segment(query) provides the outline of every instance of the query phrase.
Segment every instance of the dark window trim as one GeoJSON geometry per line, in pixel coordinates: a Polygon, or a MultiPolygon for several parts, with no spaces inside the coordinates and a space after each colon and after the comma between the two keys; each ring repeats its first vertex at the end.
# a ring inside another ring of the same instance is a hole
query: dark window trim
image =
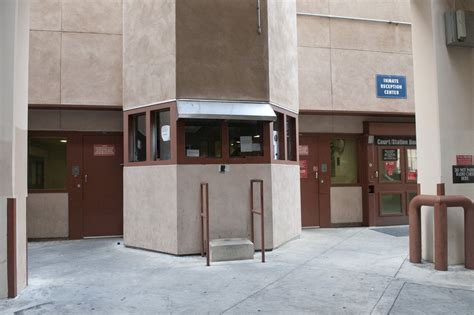
{"type": "Polygon", "coordinates": [[[167,103],[157,104],[144,107],[124,111],[123,115],[124,129],[123,136],[124,144],[124,166],[128,167],[131,166],[165,165],[172,165],[177,164],[176,152],[177,144],[177,115],[176,102],[169,102],[167,103]],[[167,160],[153,160],[151,156],[152,137],[152,113],[156,111],[167,110],[165,109],[170,109],[170,131],[171,143],[170,145],[171,159],[167,160]],[[135,115],[138,114],[146,114],[146,160],[137,162],[130,161],[129,142],[129,120],[131,115],[135,115]]]}
{"type": "MultiPolygon", "coordinates": [[[[279,129],[279,133],[282,133],[283,137],[279,136],[279,138],[284,138],[283,139],[283,144],[280,144],[280,150],[283,149],[283,159],[274,159],[273,142],[273,132],[270,132],[270,136],[271,164],[276,164],[299,165],[299,156],[298,152],[299,148],[299,125],[298,114],[292,112],[276,106],[272,105],[274,112],[282,115],[282,125],[279,129]],[[286,135],[287,133],[287,129],[286,118],[287,116],[291,117],[295,119],[295,140],[296,150],[295,154],[296,156],[296,160],[288,160],[288,143],[286,135]]],[[[270,125],[270,130],[273,131],[274,127],[273,121],[270,125]]]]}

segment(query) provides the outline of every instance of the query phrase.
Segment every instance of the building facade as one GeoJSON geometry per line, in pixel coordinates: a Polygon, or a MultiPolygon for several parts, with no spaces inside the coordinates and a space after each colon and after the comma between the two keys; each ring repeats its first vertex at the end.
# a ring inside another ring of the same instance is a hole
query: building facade
{"type": "Polygon", "coordinates": [[[261,179],[264,183],[266,247],[271,249],[299,236],[302,227],[407,224],[407,202],[415,194],[417,178],[410,12],[410,1],[385,1],[241,0],[237,1],[113,0],[89,1],[57,0],[33,0],[31,4],[29,58],[28,169],[27,228],[30,239],[59,238],[71,239],[124,234],[125,245],[179,255],[198,253],[201,245],[200,183],[209,183],[211,238],[250,237],[250,179],[261,179]]]}

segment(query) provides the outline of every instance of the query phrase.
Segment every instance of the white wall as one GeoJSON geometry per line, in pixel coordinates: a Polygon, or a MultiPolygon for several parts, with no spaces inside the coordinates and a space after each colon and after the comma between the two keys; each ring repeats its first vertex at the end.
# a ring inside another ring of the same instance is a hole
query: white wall
{"type": "MultiPolygon", "coordinates": [[[[17,202],[17,280],[18,292],[26,286],[26,208],[25,200],[27,192],[27,115],[28,93],[28,58],[29,36],[29,0],[2,0],[0,4],[0,40],[1,44],[0,67],[0,196],[1,208],[5,207],[5,198],[16,198],[17,202]]],[[[6,240],[5,226],[1,224],[0,229],[0,243],[4,244],[6,240]]],[[[0,298],[5,296],[4,288],[5,284],[0,277],[0,298]]],[[[0,245],[0,265],[3,265],[1,258],[6,257],[5,248],[0,245]]],[[[1,222],[6,222],[6,211],[0,210],[0,218],[1,222]]]]}
{"type": "MultiPolygon", "coordinates": [[[[436,183],[446,183],[446,194],[459,194],[474,198],[474,184],[452,184],[452,172],[451,168],[456,162],[456,154],[474,154],[474,126],[472,122],[474,117],[473,91],[472,87],[474,82],[473,50],[468,48],[447,48],[445,36],[444,14],[448,9],[463,8],[455,5],[455,1],[412,1],[413,41],[417,127],[417,143],[418,151],[419,179],[423,194],[436,194],[436,183]]],[[[462,263],[464,259],[464,225],[463,212],[459,209],[448,209],[448,260],[450,264],[462,263]]],[[[423,258],[433,261],[433,210],[422,211],[423,258]]]]}

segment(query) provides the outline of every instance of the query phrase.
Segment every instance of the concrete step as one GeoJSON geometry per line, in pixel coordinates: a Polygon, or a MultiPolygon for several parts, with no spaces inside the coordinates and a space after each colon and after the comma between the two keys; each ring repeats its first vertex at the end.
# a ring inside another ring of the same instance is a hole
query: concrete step
{"type": "Polygon", "coordinates": [[[241,238],[231,238],[227,239],[215,239],[210,241],[210,260],[214,262],[220,261],[243,260],[249,259],[253,259],[255,250],[254,249],[254,244],[250,240],[241,238]]]}

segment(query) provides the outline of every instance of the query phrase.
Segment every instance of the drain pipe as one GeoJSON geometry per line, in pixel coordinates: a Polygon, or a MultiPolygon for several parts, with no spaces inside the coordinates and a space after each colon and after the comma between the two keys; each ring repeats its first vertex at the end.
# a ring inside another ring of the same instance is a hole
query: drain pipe
{"type": "Polygon", "coordinates": [[[257,33],[260,34],[262,33],[261,20],[261,1],[259,0],[257,0],[257,33]]]}

